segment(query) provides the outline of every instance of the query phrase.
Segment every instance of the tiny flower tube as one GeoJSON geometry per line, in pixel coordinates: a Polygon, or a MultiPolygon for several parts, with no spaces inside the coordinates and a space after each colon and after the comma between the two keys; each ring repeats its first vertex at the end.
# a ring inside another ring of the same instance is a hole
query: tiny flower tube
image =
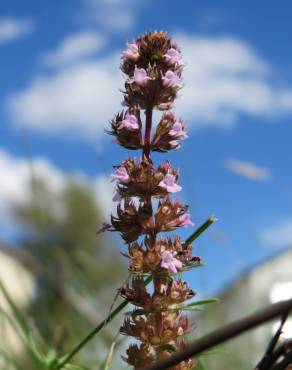
{"type": "Polygon", "coordinates": [[[124,166],[120,166],[116,168],[115,173],[111,175],[112,179],[112,183],[113,181],[117,181],[121,183],[127,183],[130,179],[129,175],[128,174],[127,170],[124,166]]]}
{"type": "Polygon", "coordinates": [[[172,65],[176,64],[181,62],[182,57],[180,52],[177,50],[173,48],[170,48],[164,55],[164,57],[167,62],[168,63],[172,65]]]}
{"type": "Polygon", "coordinates": [[[182,190],[182,187],[176,183],[176,179],[174,175],[170,173],[167,173],[161,181],[160,180],[159,186],[163,188],[169,192],[169,193],[173,193],[178,192],[182,190]]]}
{"type": "Polygon", "coordinates": [[[172,147],[174,149],[179,149],[181,147],[179,141],[177,140],[171,140],[173,141],[169,141],[169,143],[172,147]]]}
{"type": "Polygon", "coordinates": [[[177,269],[181,269],[182,267],[182,262],[175,258],[173,253],[172,253],[169,251],[164,251],[161,258],[161,267],[173,273],[177,273],[177,269]]]}
{"type": "Polygon", "coordinates": [[[137,118],[134,114],[126,114],[125,118],[120,123],[118,127],[118,130],[125,129],[130,131],[134,131],[139,129],[139,126],[137,118]]]}
{"type": "Polygon", "coordinates": [[[182,85],[181,84],[181,79],[177,73],[171,70],[168,70],[162,78],[163,84],[166,87],[179,87],[179,89],[182,85]]]}
{"type": "Polygon", "coordinates": [[[136,67],[134,71],[134,75],[133,76],[129,81],[129,83],[135,83],[138,85],[143,87],[147,85],[148,81],[150,78],[147,74],[146,70],[142,68],[138,68],[136,67]]]}
{"type": "Polygon", "coordinates": [[[181,122],[177,121],[173,123],[173,125],[170,131],[169,130],[169,135],[176,138],[181,140],[187,138],[188,136],[184,129],[184,128],[181,122]]]}
{"type": "Polygon", "coordinates": [[[170,228],[175,227],[183,227],[194,226],[194,224],[191,220],[190,214],[188,213],[184,213],[186,214],[181,215],[172,221],[171,221],[166,225],[170,228]]]}
{"type": "Polygon", "coordinates": [[[122,56],[125,58],[129,59],[133,61],[137,61],[139,58],[139,54],[138,45],[135,43],[127,43],[127,48],[126,50],[122,52],[122,56]]]}

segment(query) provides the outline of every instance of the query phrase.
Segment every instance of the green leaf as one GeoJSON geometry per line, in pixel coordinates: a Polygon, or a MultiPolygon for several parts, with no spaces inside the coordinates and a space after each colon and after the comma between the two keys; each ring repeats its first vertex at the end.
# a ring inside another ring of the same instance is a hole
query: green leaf
{"type": "Polygon", "coordinates": [[[90,370],[89,368],[79,365],[67,364],[66,364],[64,368],[67,370],[90,370]]]}
{"type": "Polygon", "coordinates": [[[109,352],[105,361],[101,368],[101,370],[109,370],[110,364],[111,364],[114,351],[116,345],[116,341],[113,341],[110,348],[109,352]]]}
{"type": "Polygon", "coordinates": [[[22,313],[18,308],[8,293],[1,280],[0,281],[0,292],[1,290],[3,294],[13,313],[14,317],[22,330],[22,331],[26,336],[28,339],[30,334],[30,329],[22,313]]]}
{"type": "Polygon", "coordinates": [[[214,215],[212,215],[192,234],[190,236],[185,242],[186,244],[190,244],[196,239],[210,226],[218,220],[214,215]]]}
{"type": "Polygon", "coordinates": [[[163,233],[168,233],[176,230],[177,228],[178,227],[174,227],[170,228],[164,229],[159,232],[163,233]]]}
{"type": "Polygon", "coordinates": [[[28,339],[29,341],[30,347],[32,351],[38,360],[43,363],[47,364],[46,355],[40,351],[37,347],[37,345],[34,339],[32,332],[30,331],[28,335],[28,339]]]}
{"type": "Polygon", "coordinates": [[[159,349],[168,351],[169,352],[174,352],[176,351],[176,347],[170,344],[164,343],[166,344],[161,344],[159,347],[159,349]]]}
{"type": "Polygon", "coordinates": [[[172,310],[201,310],[201,308],[197,306],[199,306],[204,305],[212,303],[217,303],[220,301],[216,298],[209,298],[211,299],[207,299],[193,302],[189,303],[184,303],[172,305],[169,307],[171,311],[172,310]]]}
{"type": "MultiPolygon", "coordinates": [[[[31,359],[35,364],[39,370],[45,369],[44,365],[46,364],[35,354],[35,353],[32,347],[32,345],[30,340],[30,336],[31,330],[28,328],[26,332],[23,327],[20,323],[15,316],[15,314],[14,310],[13,310],[11,315],[10,315],[0,307],[0,311],[3,316],[10,324],[18,335],[19,339],[20,338],[27,350],[27,354],[29,354],[31,359]]],[[[4,295],[5,298],[10,297],[5,295],[4,295]]],[[[12,300],[10,301],[13,305],[14,304],[12,300]]],[[[7,300],[8,304],[10,303],[7,300]]],[[[15,306],[17,310],[18,310],[16,306],[15,306]]],[[[3,285],[2,288],[4,289],[3,285]]]]}
{"type": "Polygon", "coordinates": [[[180,271],[178,273],[189,271],[195,268],[202,267],[205,265],[201,263],[194,263],[196,264],[191,264],[187,265],[180,269],[180,271]]]}

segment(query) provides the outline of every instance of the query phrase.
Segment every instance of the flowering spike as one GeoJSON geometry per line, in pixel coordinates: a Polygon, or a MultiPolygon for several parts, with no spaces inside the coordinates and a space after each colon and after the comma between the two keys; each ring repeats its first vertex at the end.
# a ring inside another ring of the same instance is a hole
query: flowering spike
{"type": "MultiPolygon", "coordinates": [[[[164,152],[179,148],[181,140],[187,138],[184,122],[177,118],[171,110],[178,91],[182,86],[181,76],[183,68],[181,51],[165,32],[148,32],[127,45],[126,50],[122,52],[121,69],[126,76],[124,92],[124,104],[127,108],[126,112],[119,113],[111,122],[111,128],[108,132],[115,137],[116,143],[130,150],[140,149],[142,153],[139,159],[128,158],[116,167],[111,181],[116,181],[116,192],[114,198],[118,203],[116,216],[111,215],[111,225],[105,223],[99,231],[109,230],[118,232],[128,246],[127,256],[132,279],[121,290],[121,295],[129,300],[137,308],[128,314],[120,330],[122,334],[135,338],[141,344],[131,344],[124,359],[136,370],[151,366],[155,362],[170,356],[172,351],[181,349],[186,345],[182,338],[190,329],[187,317],[175,306],[191,298],[195,295],[186,282],[177,277],[177,273],[181,273],[186,267],[201,263],[199,258],[192,256],[192,246],[177,237],[162,237],[158,234],[184,226],[193,226],[187,207],[178,200],[172,201],[171,194],[183,190],[178,181],[179,173],[167,161],[155,167],[151,158],[151,151],[164,152]],[[164,111],[154,133],[152,131],[153,109],[164,111]],[[148,292],[143,278],[144,274],[151,274],[153,279],[153,292],[148,292]],[[145,124],[141,120],[143,110],[145,114],[145,124]],[[158,202],[154,203],[152,198],[157,198],[158,202]]],[[[181,370],[194,369],[195,363],[190,359],[175,366],[171,370],[181,370]]]]}

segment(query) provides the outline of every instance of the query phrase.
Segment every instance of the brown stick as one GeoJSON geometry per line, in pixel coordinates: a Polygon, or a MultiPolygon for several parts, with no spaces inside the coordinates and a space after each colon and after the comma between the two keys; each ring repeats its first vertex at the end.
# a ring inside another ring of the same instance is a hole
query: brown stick
{"type": "Polygon", "coordinates": [[[168,358],[147,369],[148,370],[164,370],[200,353],[232,338],[246,331],[273,319],[292,309],[292,299],[284,301],[271,305],[264,309],[258,311],[251,315],[227,325],[222,328],[218,329],[196,341],[190,344],[187,348],[172,355],[168,358]]]}
{"type": "Polygon", "coordinates": [[[272,365],[276,362],[278,358],[274,356],[274,351],[279,340],[284,325],[288,317],[289,311],[287,311],[283,314],[282,319],[280,325],[275,334],[271,340],[269,344],[266,352],[261,360],[256,367],[255,370],[263,370],[271,368],[272,365]]]}

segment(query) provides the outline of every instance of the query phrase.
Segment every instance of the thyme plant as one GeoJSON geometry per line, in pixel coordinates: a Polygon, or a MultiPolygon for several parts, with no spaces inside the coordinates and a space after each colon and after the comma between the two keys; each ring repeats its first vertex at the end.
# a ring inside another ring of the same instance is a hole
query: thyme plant
{"type": "MultiPolygon", "coordinates": [[[[124,360],[136,370],[143,369],[169,356],[175,351],[186,347],[184,336],[191,330],[187,316],[182,313],[183,303],[196,295],[188,283],[181,278],[181,271],[200,265],[200,258],[192,255],[192,246],[184,241],[178,236],[165,236],[167,232],[193,225],[188,210],[188,206],[173,198],[173,194],[181,191],[182,187],[179,183],[179,173],[168,160],[156,166],[151,157],[152,152],[165,153],[172,150],[179,149],[181,141],[187,138],[185,123],[176,117],[172,109],[179,90],[182,88],[182,74],[184,66],[179,46],[164,32],[148,32],[129,44],[122,54],[121,69],[126,78],[123,94],[124,98],[123,104],[126,108],[115,116],[111,123],[109,133],[115,137],[115,142],[125,148],[142,151],[139,159],[128,158],[116,166],[112,179],[116,184],[116,191],[113,200],[118,202],[116,216],[111,215],[111,223],[104,223],[100,231],[109,230],[119,232],[127,247],[126,256],[129,262],[129,269],[132,278],[121,290],[121,294],[136,307],[127,316],[120,330],[122,334],[133,337],[136,341],[129,346],[124,360]],[[155,109],[162,112],[161,117],[155,129],[153,123],[153,113],[155,109]],[[144,275],[151,275],[153,282],[153,291],[147,290],[144,275]]],[[[195,368],[195,363],[191,358],[175,366],[172,370],[185,370],[195,368]]]]}

